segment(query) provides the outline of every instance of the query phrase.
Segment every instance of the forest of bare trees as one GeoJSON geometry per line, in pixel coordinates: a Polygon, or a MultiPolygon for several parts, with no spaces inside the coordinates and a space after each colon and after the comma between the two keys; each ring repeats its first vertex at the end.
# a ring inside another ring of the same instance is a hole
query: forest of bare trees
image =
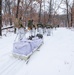
{"type": "Polygon", "coordinates": [[[14,22],[15,18],[19,18],[21,15],[23,23],[26,27],[28,23],[28,19],[29,20],[33,19],[34,20],[34,24],[37,25],[39,23],[44,24],[42,25],[46,25],[48,24],[54,26],[52,27],[59,25],[59,26],[72,27],[74,26],[73,22],[74,23],[73,19],[74,21],[73,17],[74,19],[74,12],[73,14],[74,10],[74,0],[60,0],[58,3],[58,0],[0,0],[0,35],[2,35],[2,28],[5,24],[6,26],[8,25],[13,26],[14,24],[14,22]],[[62,10],[62,13],[59,12],[62,10]]]}

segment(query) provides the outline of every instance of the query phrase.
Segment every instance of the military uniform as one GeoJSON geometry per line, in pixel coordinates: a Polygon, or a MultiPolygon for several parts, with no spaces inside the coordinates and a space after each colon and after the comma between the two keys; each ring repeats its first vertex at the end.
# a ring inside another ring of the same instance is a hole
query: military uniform
{"type": "Polygon", "coordinates": [[[30,34],[30,36],[35,36],[36,34],[36,27],[33,23],[33,20],[29,20],[28,22],[28,26],[30,34]]]}
{"type": "Polygon", "coordinates": [[[41,24],[37,24],[38,33],[43,35],[43,25],[41,24]]]}
{"type": "Polygon", "coordinates": [[[25,29],[22,23],[22,20],[20,19],[18,19],[18,27],[17,25],[18,31],[18,39],[20,42],[23,38],[25,34],[25,29]]]}
{"type": "Polygon", "coordinates": [[[36,34],[36,29],[35,25],[32,25],[32,36],[35,36],[36,34]]]}
{"type": "Polygon", "coordinates": [[[47,36],[50,36],[50,25],[47,25],[46,28],[47,32],[47,36]]]}

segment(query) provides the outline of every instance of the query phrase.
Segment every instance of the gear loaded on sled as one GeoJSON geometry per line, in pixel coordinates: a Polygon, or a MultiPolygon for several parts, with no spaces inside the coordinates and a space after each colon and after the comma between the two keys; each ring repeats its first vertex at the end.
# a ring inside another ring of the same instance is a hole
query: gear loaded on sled
{"type": "Polygon", "coordinates": [[[39,34],[38,34],[34,37],[35,36],[31,36],[26,40],[22,40],[18,42],[15,42],[13,45],[13,55],[14,57],[22,59],[28,62],[28,61],[30,57],[34,52],[38,50],[38,49],[43,43],[43,35],[39,34]]]}

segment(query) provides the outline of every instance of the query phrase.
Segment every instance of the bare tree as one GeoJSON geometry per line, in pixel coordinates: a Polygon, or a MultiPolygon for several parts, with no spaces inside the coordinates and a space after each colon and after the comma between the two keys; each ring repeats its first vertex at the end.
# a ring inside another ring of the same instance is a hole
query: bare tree
{"type": "MultiPolygon", "coordinates": [[[[16,17],[17,18],[18,18],[19,6],[20,0],[18,0],[17,5],[16,17]]],[[[14,33],[16,33],[16,28],[14,28],[14,33]]]]}
{"type": "Polygon", "coordinates": [[[44,26],[46,22],[45,15],[45,0],[44,1],[44,26]]]}
{"type": "Polygon", "coordinates": [[[71,27],[74,26],[74,0],[73,1],[73,2],[71,10],[71,27]]]}
{"type": "Polygon", "coordinates": [[[68,0],[66,0],[66,4],[67,12],[67,28],[69,25],[69,16],[68,11],[69,13],[68,7],[69,3],[68,5],[68,0]]]}
{"type": "Polygon", "coordinates": [[[32,4],[33,0],[30,0],[30,5],[31,3],[30,10],[30,17],[32,20],[32,12],[33,12],[32,8],[32,4]]]}
{"type": "Polygon", "coordinates": [[[51,24],[52,18],[52,0],[51,0],[47,3],[49,3],[49,14],[48,23],[51,24]]]}
{"type": "Polygon", "coordinates": [[[40,7],[39,12],[39,16],[38,23],[41,23],[41,10],[42,4],[42,0],[38,0],[39,6],[40,7]]]}
{"type": "Polygon", "coordinates": [[[1,14],[2,10],[2,0],[0,0],[0,36],[2,36],[2,29],[1,31],[2,23],[2,12],[1,14]]]}
{"type": "Polygon", "coordinates": [[[12,25],[12,21],[11,14],[12,16],[11,11],[11,7],[12,1],[8,0],[7,2],[9,15],[9,19],[10,25],[12,25]]]}
{"type": "Polygon", "coordinates": [[[2,6],[3,10],[2,8],[3,12],[3,25],[5,23],[6,26],[7,24],[7,17],[8,19],[7,15],[8,11],[7,10],[8,6],[7,8],[7,0],[3,0],[2,2],[3,2],[2,6]]]}
{"type": "Polygon", "coordinates": [[[11,26],[12,24],[12,9],[13,1],[11,0],[4,0],[1,2],[3,2],[2,6],[3,10],[2,8],[3,12],[3,16],[5,21],[4,20],[5,24],[6,26],[7,24],[7,20],[9,24],[10,23],[11,26]]]}
{"type": "Polygon", "coordinates": [[[20,0],[16,0],[18,1],[17,4],[17,9],[16,14],[16,18],[18,18],[19,6],[20,0]]]}

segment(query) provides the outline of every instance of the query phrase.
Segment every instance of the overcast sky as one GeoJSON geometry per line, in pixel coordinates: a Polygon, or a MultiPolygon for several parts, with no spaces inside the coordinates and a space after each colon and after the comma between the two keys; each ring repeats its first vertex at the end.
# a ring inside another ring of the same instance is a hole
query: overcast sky
{"type": "MultiPolygon", "coordinates": [[[[52,0],[53,1],[53,6],[54,6],[53,8],[54,8],[54,9],[56,11],[56,9],[58,14],[62,14],[67,12],[65,12],[64,7],[66,9],[66,5],[65,5],[65,2],[64,2],[65,0],[52,0]],[[59,7],[60,7],[60,8],[59,7]],[[59,9],[58,9],[59,8],[59,9]],[[63,8],[63,9],[62,9],[63,8]]],[[[69,5],[72,6],[72,2],[73,2],[73,0],[68,0],[69,1],[69,5]]],[[[48,2],[47,1],[50,1],[50,0],[45,0],[46,1],[46,5],[47,5],[46,7],[46,10],[47,10],[48,2]]]]}

